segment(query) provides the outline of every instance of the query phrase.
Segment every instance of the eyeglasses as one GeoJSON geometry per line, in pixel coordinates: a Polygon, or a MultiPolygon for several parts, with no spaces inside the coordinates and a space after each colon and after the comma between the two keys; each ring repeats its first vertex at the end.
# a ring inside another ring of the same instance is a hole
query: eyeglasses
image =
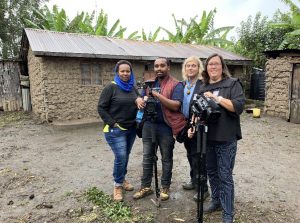
{"type": "Polygon", "coordinates": [[[189,68],[195,68],[199,66],[195,64],[194,64],[188,64],[184,67],[189,68]]]}
{"type": "Polygon", "coordinates": [[[221,63],[208,63],[208,66],[213,67],[211,66],[215,66],[216,67],[221,65],[221,63]]]}

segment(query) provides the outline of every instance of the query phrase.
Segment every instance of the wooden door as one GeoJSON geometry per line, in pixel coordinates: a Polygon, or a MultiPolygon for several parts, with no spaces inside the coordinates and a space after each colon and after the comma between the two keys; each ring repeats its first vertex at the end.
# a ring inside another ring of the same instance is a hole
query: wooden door
{"type": "Polygon", "coordinates": [[[290,111],[290,122],[300,124],[300,64],[295,64],[293,73],[292,77],[291,90],[290,111]]]}

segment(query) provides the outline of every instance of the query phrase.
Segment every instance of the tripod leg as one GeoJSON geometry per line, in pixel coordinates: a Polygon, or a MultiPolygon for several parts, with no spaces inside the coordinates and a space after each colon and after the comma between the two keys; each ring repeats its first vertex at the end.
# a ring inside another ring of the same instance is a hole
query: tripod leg
{"type": "Polygon", "coordinates": [[[156,200],[154,201],[152,198],[151,201],[158,207],[160,207],[161,200],[160,199],[160,190],[158,184],[158,177],[157,164],[158,156],[157,158],[157,153],[158,145],[156,139],[156,128],[155,123],[152,123],[151,129],[152,139],[152,147],[154,151],[153,158],[154,173],[155,187],[156,200]]]}
{"type": "Polygon", "coordinates": [[[152,200],[154,204],[158,207],[160,207],[161,202],[160,195],[160,190],[158,184],[158,179],[157,162],[158,158],[157,156],[157,152],[158,146],[156,145],[155,149],[155,153],[153,159],[154,170],[155,186],[156,201],[152,200]]]}
{"type": "Polygon", "coordinates": [[[204,170],[206,163],[206,159],[205,161],[206,156],[206,152],[207,134],[207,126],[203,124],[198,124],[197,129],[197,145],[198,165],[198,186],[197,191],[198,189],[197,202],[197,215],[198,223],[202,223],[203,221],[203,213],[204,193],[204,185],[206,182],[206,177],[204,174],[204,170]]]}
{"type": "Polygon", "coordinates": [[[197,138],[197,162],[197,169],[198,167],[197,180],[198,183],[197,188],[197,217],[198,223],[202,223],[203,221],[203,206],[202,197],[203,197],[201,193],[202,193],[202,184],[201,175],[202,177],[201,170],[201,165],[202,159],[201,161],[202,144],[202,140],[201,127],[198,123],[197,126],[196,130],[197,138]]]}

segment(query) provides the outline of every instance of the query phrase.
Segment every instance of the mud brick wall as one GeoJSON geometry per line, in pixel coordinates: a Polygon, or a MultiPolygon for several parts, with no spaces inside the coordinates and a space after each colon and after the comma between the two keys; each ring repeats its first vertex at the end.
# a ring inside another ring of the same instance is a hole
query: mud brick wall
{"type": "Polygon", "coordinates": [[[290,100],[289,96],[291,91],[290,86],[293,69],[293,63],[300,63],[300,58],[290,57],[284,57],[278,57],[275,59],[272,58],[267,60],[266,67],[266,73],[265,102],[264,111],[268,114],[274,116],[281,117],[287,120],[289,117],[289,112],[290,100]]]}
{"type": "Polygon", "coordinates": [[[29,48],[28,55],[28,69],[30,85],[30,92],[31,98],[32,112],[37,115],[43,120],[47,119],[46,114],[47,116],[47,113],[45,101],[47,100],[45,96],[44,83],[42,69],[41,67],[42,63],[42,58],[36,57],[35,57],[32,52],[29,48]]]}
{"type": "MultiPolygon", "coordinates": [[[[34,113],[38,115],[41,119],[49,122],[56,121],[79,120],[98,120],[99,116],[97,110],[98,99],[104,86],[112,81],[114,76],[113,69],[117,61],[112,60],[94,59],[89,60],[85,59],[75,58],[43,57],[42,58],[34,57],[30,51],[28,63],[31,88],[32,107],[34,113]],[[82,82],[81,69],[80,64],[83,63],[96,63],[100,64],[103,85],[83,85],[82,82]]],[[[144,68],[144,65],[138,63],[133,65],[134,72],[137,79],[141,79],[144,68]]]]}
{"type": "MultiPolygon", "coordinates": [[[[92,120],[96,121],[100,119],[97,110],[98,100],[101,92],[104,87],[113,80],[114,74],[113,70],[118,59],[97,59],[77,58],[43,57],[35,57],[30,49],[28,55],[28,64],[30,84],[30,89],[32,104],[32,110],[34,114],[38,115],[41,119],[49,122],[56,121],[67,121],[80,120],[84,122],[92,120]],[[102,85],[82,85],[81,63],[91,63],[100,64],[100,71],[102,78],[102,85]]],[[[129,61],[133,64],[133,69],[136,79],[142,81],[143,79],[143,73],[145,69],[145,65],[150,63],[148,61],[129,61]]],[[[179,80],[182,80],[181,69],[181,63],[172,63],[171,68],[171,74],[179,80]]]]}

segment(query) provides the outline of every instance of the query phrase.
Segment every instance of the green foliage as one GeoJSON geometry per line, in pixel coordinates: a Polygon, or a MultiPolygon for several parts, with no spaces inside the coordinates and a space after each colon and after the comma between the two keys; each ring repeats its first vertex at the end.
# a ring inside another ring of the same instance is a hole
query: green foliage
{"type": "Polygon", "coordinates": [[[291,29],[287,28],[276,29],[271,25],[273,21],[280,21],[288,19],[287,15],[277,11],[274,15],[272,20],[269,20],[267,16],[262,16],[261,12],[258,12],[255,17],[249,16],[246,21],[242,21],[239,28],[237,30],[238,35],[238,39],[233,47],[233,51],[244,56],[249,58],[253,60],[255,66],[260,68],[264,68],[266,60],[266,58],[263,52],[269,50],[276,50],[280,45],[284,39],[285,34],[291,29]]]}
{"type": "Polygon", "coordinates": [[[10,58],[17,57],[19,52],[20,46],[20,41],[21,37],[25,19],[32,20],[30,21],[35,21],[31,7],[39,8],[40,4],[46,0],[1,0],[0,3],[0,57],[5,59],[10,58]]]}
{"type": "Polygon", "coordinates": [[[52,11],[45,5],[42,9],[37,9],[33,7],[31,9],[36,19],[36,23],[28,19],[25,19],[26,26],[29,27],[33,28],[42,29],[53,30],[63,32],[67,31],[68,25],[68,19],[64,9],[59,10],[58,6],[57,5],[53,5],[52,11]]]}
{"type": "Polygon", "coordinates": [[[227,40],[227,36],[230,30],[234,28],[233,26],[222,27],[215,29],[213,25],[214,23],[214,17],[217,12],[215,8],[213,11],[209,11],[207,14],[205,10],[202,13],[201,19],[197,22],[197,16],[190,18],[190,22],[188,22],[183,18],[180,20],[176,19],[175,15],[173,13],[172,15],[174,22],[176,31],[174,34],[170,31],[164,28],[161,29],[166,32],[168,36],[168,40],[166,41],[181,43],[199,44],[206,45],[212,45],[221,47],[225,47],[229,46],[233,44],[230,40],[227,40]]]}
{"type": "Polygon", "coordinates": [[[174,21],[176,32],[174,35],[172,32],[167,29],[163,27],[161,27],[162,30],[166,32],[168,36],[168,40],[166,40],[170,42],[183,43],[190,43],[187,41],[190,41],[188,37],[187,39],[187,36],[189,32],[189,27],[187,27],[185,19],[177,20],[174,14],[172,14],[173,19],[174,21]]]}
{"type": "Polygon", "coordinates": [[[86,191],[85,196],[87,200],[98,206],[99,210],[100,208],[102,218],[105,218],[105,220],[101,218],[102,222],[114,222],[118,223],[141,222],[147,223],[148,222],[153,222],[153,218],[154,218],[152,214],[147,214],[143,213],[143,215],[137,213],[133,213],[132,208],[125,205],[125,203],[121,202],[116,202],[112,200],[109,196],[95,187],[90,188],[86,191]]]}
{"type": "MultiPolygon", "coordinates": [[[[278,48],[279,49],[300,49],[300,8],[291,0],[282,0],[282,2],[283,2],[290,7],[290,12],[286,14],[280,19],[274,22],[270,23],[270,25],[273,29],[280,30],[288,30],[285,33],[284,37],[278,48]]],[[[300,2],[300,0],[297,1],[300,2]]]]}
{"type": "Polygon", "coordinates": [[[132,213],[131,208],[124,205],[124,203],[120,202],[113,202],[111,198],[103,192],[98,190],[96,187],[92,187],[94,188],[89,189],[86,193],[87,200],[90,201],[101,208],[107,218],[108,218],[113,222],[131,222],[132,217],[132,213]]]}
{"type": "Polygon", "coordinates": [[[234,48],[236,52],[242,55],[252,59],[254,61],[254,65],[258,67],[263,67],[266,61],[266,59],[262,52],[266,49],[266,47],[268,36],[268,32],[269,32],[267,24],[267,16],[262,16],[260,12],[258,12],[253,20],[251,15],[248,17],[247,21],[242,21],[237,31],[239,38],[234,48]]]}
{"type": "Polygon", "coordinates": [[[246,21],[241,22],[241,26],[237,30],[239,37],[234,47],[234,51],[240,54],[252,59],[254,61],[254,65],[263,69],[266,61],[263,51],[269,50],[273,50],[289,48],[294,49],[299,49],[300,45],[300,31],[299,8],[290,1],[283,1],[290,4],[291,12],[283,13],[279,10],[276,11],[271,20],[268,20],[267,16],[262,16],[260,12],[258,12],[253,20],[250,15],[246,21]]]}
{"type": "Polygon", "coordinates": [[[143,28],[142,30],[142,40],[147,41],[152,41],[152,42],[156,41],[158,35],[161,29],[161,27],[158,27],[153,34],[153,36],[151,31],[148,35],[147,35],[144,30],[143,28]]]}
{"type": "MultiPolygon", "coordinates": [[[[95,10],[90,14],[86,12],[82,12],[74,17],[71,21],[66,14],[64,9],[59,10],[57,5],[53,5],[52,11],[46,5],[41,9],[32,8],[33,14],[36,18],[35,22],[29,19],[25,19],[27,27],[42,29],[57,31],[79,33],[85,33],[93,35],[106,36],[121,38],[124,38],[124,34],[127,28],[123,28],[120,24],[120,19],[116,20],[112,27],[108,28],[108,16],[102,9],[95,19],[95,10]],[[93,24],[95,20],[95,26],[93,24]]],[[[136,38],[136,32],[129,35],[130,38],[136,38]]]]}

